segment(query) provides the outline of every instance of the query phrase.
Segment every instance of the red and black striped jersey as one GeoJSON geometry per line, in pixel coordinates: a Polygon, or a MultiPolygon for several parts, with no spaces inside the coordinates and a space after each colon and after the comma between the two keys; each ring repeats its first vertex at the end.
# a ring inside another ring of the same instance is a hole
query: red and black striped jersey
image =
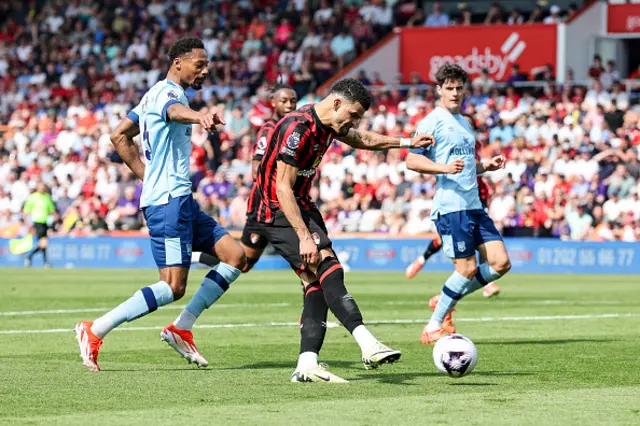
{"type": "MultiPolygon", "coordinates": [[[[254,161],[261,161],[266,151],[267,146],[271,139],[271,135],[277,123],[275,118],[271,117],[262,125],[258,131],[252,159],[254,161]]],[[[256,205],[256,193],[257,187],[256,182],[253,183],[248,203],[247,210],[248,214],[254,212],[256,205]]]]}
{"type": "Polygon", "coordinates": [[[310,198],[310,189],[318,167],[324,155],[334,138],[335,132],[330,128],[322,124],[312,104],[307,105],[286,115],[283,119],[279,121],[271,135],[271,139],[267,141],[266,151],[257,172],[255,196],[257,218],[259,222],[271,223],[274,219],[275,213],[280,209],[276,189],[277,163],[280,161],[298,168],[298,175],[293,187],[293,191],[300,208],[306,210],[314,208],[314,204],[310,198]]]}
{"type": "Polygon", "coordinates": [[[273,131],[277,123],[276,118],[270,118],[262,125],[258,131],[256,139],[256,143],[253,151],[253,155],[252,159],[255,161],[259,161],[262,159],[267,147],[267,142],[270,141],[271,132],[273,131]]]}
{"type": "MultiPolygon", "coordinates": [[[[488,204],[490,192],[489,186],[481,176],[477,176],[477,181],[479,192],[479,196],[482,204],[486,207],[488,204]]],[[[481,147],[482,149],[482,144],[476,140],[475,153],[476,151],[476,161],[481,161],[480,153],[481,147]]]]}

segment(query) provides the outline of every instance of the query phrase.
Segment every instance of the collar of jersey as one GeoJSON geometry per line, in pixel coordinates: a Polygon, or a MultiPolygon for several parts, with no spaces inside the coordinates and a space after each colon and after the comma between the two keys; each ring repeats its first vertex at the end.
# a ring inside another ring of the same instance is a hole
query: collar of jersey
{"type": "Polygon", "coordinates": [[[311,113],[317,126],[321,128],[323,128],[332,133],[334,132],[332,128],[329,126],[324,125],[317,114],[315,107],[315,103],[310,106],[311,113]]]}
{"type": "Polygon", "coordinates": [[[183,91],[185,90],[181,87],[181,86],[176,83],[172,81],[167,78],[165,80],[167,83],[176,87],[183,91]]]}

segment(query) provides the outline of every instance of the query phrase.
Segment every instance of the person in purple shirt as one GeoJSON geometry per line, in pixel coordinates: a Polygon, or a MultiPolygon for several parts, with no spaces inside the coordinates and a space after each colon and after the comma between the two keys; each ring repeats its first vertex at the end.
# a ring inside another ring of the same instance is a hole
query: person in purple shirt
{"type": "Polygon", "coordinates": [[[510,84],[527,81],[528,79],[527,75],[522,73],[520,73],[520,67],[517,63],[512,65],[511,70],[511,74],[508,78],[507,82],[510,84]]]}
{"type": "Polygon", "coordinates": [[[118,200],[115,210],[117,217],[115,224],[118,229],[127,230],[131,230],[140,229],[142,225],[139,208],[140,204],[139,199],[136,199],[136,186],[129,186],[125,188],[123,197],[118,200]]]}

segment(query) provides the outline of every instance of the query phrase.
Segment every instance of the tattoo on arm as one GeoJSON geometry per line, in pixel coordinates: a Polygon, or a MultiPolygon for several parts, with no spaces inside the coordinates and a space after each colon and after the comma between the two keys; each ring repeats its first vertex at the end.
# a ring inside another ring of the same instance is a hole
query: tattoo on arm
{"type": "Polygon", "coordinates": [[[356,149],[375,150],[381,150],[399,147],[400,139],[383,135],[369,131],[362,131],[355,129],[350,129],[346,136],[339,136],[336,138],[356,149]]]}

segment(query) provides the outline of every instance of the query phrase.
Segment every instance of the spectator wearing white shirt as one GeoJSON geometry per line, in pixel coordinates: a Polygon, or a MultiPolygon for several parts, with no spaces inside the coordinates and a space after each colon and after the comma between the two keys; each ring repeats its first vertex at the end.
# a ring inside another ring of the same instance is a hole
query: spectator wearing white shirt
{"type": "Polygon", "coordinates": [[[126,52],[126,56],[129,61],[140,61],[145,59],[149,53],[147,45],[143,43],[141,38],[138,36],[136,36],[133,43],[129,47],[126,52]]]}
{"type": "Polygon", "coordinates": [[[613,222],[617,221],[621,214],[621,210],[618,204],[619,198],[617,193],[613,193],[609,195],[609,199],[603,204],[603,212],[606,219],[613,222]]]}
{"type": "Polygon", "coordinates": [[[491,88],[495,85],[495,81],[490,77],[489,71],[487,68],[483,68],[479,76],[475,78],[472,82],[472,87],[480,87],[484,93],[488,93],[491,88]]]}
{"type": "Polygon", "coordinates": [[[494,196],[491,197],[491,201],[489,207],[489,215],[494,222],[499,222],[503,220],[508,214],[510,209],[515,206],[515,198],[511,195],[506,195],[504,189],[501,185],[497,185],[494,196]]]}
{"type": "Polygon", "coordinates": [[[336,179],[334,180],[330,179],[327,175],[321,177],[319,188],[320,194],[320,198],[324,201],[333,201],[339,198],[342,192],[342,188],[341,181],[336,179]]]}
{"type": "Polygon", "coordinates": [[[610,90],[612,87],[615,81],[619,81],[621,77],[619,72],[616,68],[616,63],[612,60],[608,60],[606,70],[600,74],[600,82],[605,90],[610,90]]]}
{"type": "Polygon", "coordinates": [[[627,93],[623,91],[621,85],[620,81],[615,80],[613,83],[611,90],[611,100],[615,100],[618,108],[623,111],[629,109],[629,98],[627,93]]]}
{"type": "Polygon", "coordinates": [[[326,164],[322,167],[321,176],[325,177],[325,176],[332,180],[342,181],[344,180],[346,171],[344,165],[340,160],[341,159],[336,152],[331,152],[329,158],[330,162],[326,164]]]}
{"type": "Polygon", "coordinates": [[[611,97],[607,92],[603,90],[602,86],[599,80],[593,79],[593,87],[587,93],[585,97],[585,104],[592,109],[599,105],[609,105],[611,97]]]}
{"type": "Polygon", "coordinates": [[[552,5],[550,8],[550,15],[544,18],[543,23],[548,24],[557,24],[561,22],[562,20],[560,16],[561,11],[560,7],[556,5],[552,5]]]}
{"type": "Polygon", "coordinates": [[[313,18],[315,23],[321,25],[325,23],[330,19],[333,14],[333,10],[330,6],[327,0],[320,0],[320,7],[314,14],[313,18]]]}

